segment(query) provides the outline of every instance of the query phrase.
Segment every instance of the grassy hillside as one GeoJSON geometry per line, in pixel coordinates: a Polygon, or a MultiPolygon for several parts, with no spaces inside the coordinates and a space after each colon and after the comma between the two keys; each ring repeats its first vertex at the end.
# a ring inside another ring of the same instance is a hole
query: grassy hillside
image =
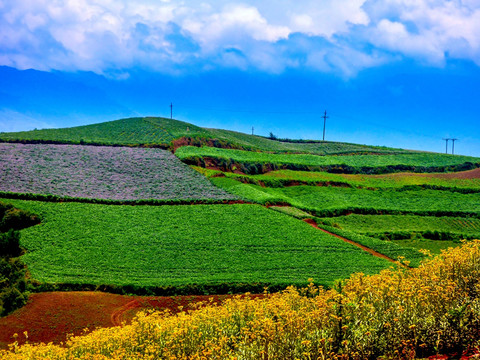
{"type": "Polygon", "coordinates": [[[310,278],[323,285],[331,285],[335,279],[346,277],[352,272],[374,273],[390,265],[387,261],[374,257],[358,248],[317,230],[297,219],[257,205],[126,206],[85,204],[77,203],[48,203],[32,201],[4,200],[19,207],[40,214],[43,223],[23,231],[21,241],[27,252],[23,258],[33,278],[46,283],[66,283],[146,287],[200,285],[231,283],[267,283],[275,285],[302,284],[310,278]]]}
{"type": "Polygon", "coordinates": [[[144,117],[146,118],[134,118],[124,119],[77,127],[56,129],[46,129],[20,132],[4,133],[0,133],[0,140],[10,141],[12,140],[49,141],[63,143],[93,143],[109,145],[163,144],[168,144],[173,140],[183,136],[206,136],[209,132],[192,124],[170,119],[162,118],[144,117]]]}
{"type": "Polygon", "coordinates": [[[152,117],[132,118],[76,127],[59,129],[46,129],[20,132],[0,133],[0,141],[55,142],[53,143],[119,145],[159,145],[165,148],[176,148],[183,143],[174,145],[173,141],[182,138],[188,138],[183,144],[206,144],[209,140],[218,142],[210,142],[209,145],[238,148],[248,150],[282,153],[311,153],[321,155],[351,153],[405,153],[405,150],[336,142],[284,142],[227,130],[201,128],[195,125],[172,119],[152,117]]]}

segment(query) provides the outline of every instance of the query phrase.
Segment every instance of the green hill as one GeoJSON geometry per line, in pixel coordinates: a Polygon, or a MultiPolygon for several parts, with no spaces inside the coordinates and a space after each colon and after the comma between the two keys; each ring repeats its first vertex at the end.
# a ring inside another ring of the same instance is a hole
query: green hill
{"type": "Polygon", "coordinates": [[[410,151],[399,149],[335,142],[311,141],[284,141],[274,140],[259,136],[250,135],[228,130],[202,128],[192,124],[172,119],[153,117],[124,119],[89,125],[58,129],[47,129],[7,133],[0,133],[0,141],[9,142],[25,142],[109,145],[123,145],[132,146],[147,145],[173,149],[183,145],[204,145],[218,147],[278,153],[308,153],[318,155],[364,153],[405,153],[410,151]]]}

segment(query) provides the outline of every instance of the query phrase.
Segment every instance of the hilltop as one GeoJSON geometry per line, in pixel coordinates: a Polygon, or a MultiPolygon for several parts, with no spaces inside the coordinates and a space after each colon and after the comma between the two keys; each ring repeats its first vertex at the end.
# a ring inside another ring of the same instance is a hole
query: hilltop
{"type": "Polygon", "coordinates": [[[203,145],[214,147],[277,153],[306,153],[320,155],[341,154],[378,153],[408,153],[412,151],[383,147],[353,144],[340,142],[291,140],[287,139],[279,140],[227,130],[203,128],[183,121],[157,117],[143,117],[141,118],[130,118],[76,127],[56,129],[47,129],[6,133],[0,133],[0,141],[7,142],[43,143],[109,145],[160,147],[173,150],[181,146],[190,145],[198,146],[203,145]]]}

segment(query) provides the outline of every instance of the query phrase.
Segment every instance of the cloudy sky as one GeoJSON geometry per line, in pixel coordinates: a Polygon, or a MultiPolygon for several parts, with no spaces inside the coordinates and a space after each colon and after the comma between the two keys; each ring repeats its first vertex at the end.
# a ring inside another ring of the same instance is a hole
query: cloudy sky
{"type": "Polygon", "coordinates": [[[174,117],[203,126],[224,128],[267,135],[271,131],[280,137],[321,139],[323,129],[322,113],[327,109],[327,140],[343,141],[445,152],[445,138],[458,138],[455,147],[456,153],[480,156],[480,0],[392,0],[283,0],[247,1],[88,0],[0,0],[0,131],[13,131],[47,127],[63,127],[117,119],[122,117],[156,115],[170,116],[169,103],[173,103],[174,117]]]}

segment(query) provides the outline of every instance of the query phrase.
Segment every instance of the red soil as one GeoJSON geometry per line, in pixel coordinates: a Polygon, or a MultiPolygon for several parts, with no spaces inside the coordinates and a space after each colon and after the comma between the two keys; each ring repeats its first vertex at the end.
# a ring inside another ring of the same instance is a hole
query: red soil
{"type": "Polygon", "coordinates": [[[466,171],[449,173],[405,173],[407,172],[389,174],[375,175],[371,175],[372,177],[377,178],[390,178],[410,176],[421,177],[426,177],[448,179],[480,179],[480,168],[475,169],[466,171]]]}
{"type": "Polygon", "coordinates": [[[467,171],[452,173],[446,173],[428,174],[434,177],[448,179],[480,179],[480,168],[475,169],[467,171]]]}
{"type": "MultiPolygon", "coordinates": [[[[6,349],[9,344],[15,341],[14,334],[18,334],[17,340],[19,344],[25,343],[26,338],[23,332],[27,331],[29,343],[52,342],[58,344],[67,340],[69,334],[80,335],[85,331],[89,331],[99,327],[111,327],[131,322],[137,311],[144,309],[157,309],[161,310],[168,309],[174,313],[179,311],[180,306],[187,311],[194,308],[195,303],[212,301],[217,304],[232,295],[157,297],[124,296],[98,292],[50,292],[33,294],[26,306],[5,317],[0,318],[0,348],[6,349]]],[[[264,295],[250,295],[254,297],[260,297],[264,295]]]]}

